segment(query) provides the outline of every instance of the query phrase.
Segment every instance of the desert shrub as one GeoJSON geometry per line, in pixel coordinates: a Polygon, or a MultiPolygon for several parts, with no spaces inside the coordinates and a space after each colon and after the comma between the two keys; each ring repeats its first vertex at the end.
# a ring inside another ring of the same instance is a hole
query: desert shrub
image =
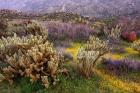
{"type": "Polygon", "coordinates": [[[127,39],[128,37],[129,32],[125,31],[126,32],[122,32],[121,36],[123,39],[127,39]]]}
{"type": "Polygon", "coordinates": [[[103,30],[106,25],[104,22],[96,21],[98,22],[95,22],[92,24],[91,25],[92,28],[96,30],[96,32],[99,36],[103,34],[103,30]]]}
{"type": "Polygon", "coordinates": [[[57,80],[58,79],[56,79],[59,62],[58,56],[57,55],[52,45],[52,44],[47,41],[46,42],[46,37],[42,36],[35,36],[31,35],[26,37],[17,37],[17,35],[13,35],[15,36],[13,37],[4,38],[0,39],[0,59],[0,63],[2,66],[0,67],[0,71],[1,73],[5,78],[7,80],[11,83],[16,79],[14,78],[25,77],[29,77],[31,82],[41,81],[43,85],[47,88],[49,85],[50,84],[55,84],[57,80]],[[44,39],[45,37],[45,41],[44,39]]]}
{"type": "Polygon", "coordinates": [[[118,60],[104,59],[102,63],[102,65],[103,65],[105,70],[109,70],[108,71],[113,73],[114,74],[119,75],[123,73],[135,72],[139,72],[140,70],[140,62],[134,61],[128,60],[130,59],[118,60]]]}
{"type": "Polygon", "coordinates": [[[27,20],[25,21],[20,22],[22,23],[13,24],[11,23],[8,28],[8,32],[11,34],[8,36],[13,36],[14,32],[15,33],[19,36],[25,36],[30,34],[35,35],[45,35],[43,34],[47,35],[47,31],[48,32],[46,28],[45,27],[41,25],[42,24],[36,21],[27,20]]]}
{"type": "Polygon", "coordinates": [[[64,56],[64,60],[69,61],[73,61],[73,57],[71,53],[68,53],[66,52],[62,55],[64,56]]]}
{"type": "Polygon", "coordinates": [[[123,39],[129,42],[132,42],[136,40],[137,39],[137,35],[136,32],[133,31],[129,32],[125,32],[127,31],[121,33],[123,34],[121,35],[123,39]]]}
{"type": "Polygon", "coordinates": [[[131,47],[137,51],[140,52],[140,40],[138,40],[134,42],[133,43],[131,47]]]}
{"type": "Polygon", "coordinates": [[[117,20],[117,24],[121,26],[122,27],[122,31],[139,31],[140,27],[140,19],[137,17],[132,17],[128,16],[130,17],[123,17],[125,16],[121,17],[117,20]]]}
{"type": "Polygon", "coordinates": [[[140,39],[140,31],[137,31],[136,34],[137,34],[137,38],[140,39]]]}
{"type": "Polygon", "coordinates": [[[105,23],[108,29],[112,29],[113,26],[113,29],[116,25],[117,17],[113,16],[111,17],[103,18],[103,20],[102,20],[104,23],[104,25],[105,23]]]}
{"type": "Polygon", "coordinates": [[[93,73],[93,68],[98,61],[99,61],[98,59],[102,57],[100,56],[102,56],[109,52],[110,48],[109,50],[108,43],[108,41],[103,41],[98,38],[93,36],[94,37],[90,37],[90,39],[85,46],[79,49],[77,57],[78,62],[77,69],[78,67],[78,72],[82,75],[86,77],[88,77],[92,75],[93,73]]]}
{"type": "Polygon", "coordinates": [[[47,24],[48,32],[48,36],[49,40],[54,41],[60,40],[63,41],[61,40],[74,41],[86,41],[90,35],[94,34],[95,32],[95,31],[86,25],[81,24],[65,23],[52,22],[48,22],[47,24]]]}
{"type": "Polygon", "coordinates": [[[78,15],[79,14],[68,13],[62,12],[58,12],[60,13],[48,13],[37,18],[40,20],[40,19],[44,21],[59,21],[69,23],[67,22],[80,23],[86,23],[87,19],[86,17],[78,15]]]}
{"type": "Polygon", "coordinates": [[[67,52],[65,48],[63,47],[57,47],[56,50],[59,55],[62,55],[60,56],[64,58],[62,59],[66,62],[73,61],[73,55],[71,53],[67,52]]]}
{"type": "Polygon", "coordinates": [[[128,40],[132,42],[136,40],[137,38],[136,32],[132,31],[133,32],[130,32],[128,40]]]}
{"type": "Polygon", "coordinates": [[[0,18],[0,36],[6,35],[5,34],[7,30],[8,24],[8,20],[3,18],[0,18]]]}
{"type": "Polygon", "coordinates": [[[47,32],[45,28],[42,27],[44,26],[40,25],[42,24],[36,21],[28,21],[28,23],[26,27],[25,28],[26,34],[28,34],[37,35],[35,34],[42,35],[47,34],[47,32]]]}
{"type": "Polygon", "coordinates": [[[113,27],[110,31],[106,26],[104,29],[104,33],[108,40],[112,43],[119,42],[121,37],[121,33],[122,31],[120,26],[118,24],[114,29],[113,27]]]}
{"type": "Polygon", "coordinates": [[[0,47],[1,49],[0,50],[1,56],[5,54],[9,54],[7,55],[12,54],[13,54],[20,48],[18,47],[23,47],[23,50],[25,48],[26,49],[30,48],[35,45],[37,44],[38,45],[44,43],[46,40],[47,36],[38,36],[40,35],[35,36],[31,35],[25,37],[19,38],[21,37],[18,37],[15,33],[13,37],[9,37],[5,38],[3,36],[1,40],[0,38],[0,47]]]}
{"type": "Polygon", "coordinates": [[[8,25],[8,20],[6,19],[1,18],[0,21],[0,29],[1,31],[5,31],[7,29],[8,25]]]}

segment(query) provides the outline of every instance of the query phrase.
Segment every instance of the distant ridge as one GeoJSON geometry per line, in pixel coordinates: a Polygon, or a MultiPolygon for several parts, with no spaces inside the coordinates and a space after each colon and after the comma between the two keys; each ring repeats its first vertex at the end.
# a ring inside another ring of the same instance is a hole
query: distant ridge
{"type": "Polygon", "coordinates": [[[105,17],[115,15],[127,15],[135,13],[140,13],[140,0],[11,0],[13,1],[7,0],[1,0],[0,7],[0,8],[11,9],[17,9],[25,12],[32,13],[46,13],[61,12],[76,13],[87,16],[105,17]]]}

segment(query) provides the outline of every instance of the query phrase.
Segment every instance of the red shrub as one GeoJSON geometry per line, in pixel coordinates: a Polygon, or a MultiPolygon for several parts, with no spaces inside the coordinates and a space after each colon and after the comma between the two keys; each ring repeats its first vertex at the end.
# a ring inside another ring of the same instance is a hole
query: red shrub
{"type": "Polygon", "coordinates": [[[123,39],[127,39],[127,37],[129,33],[130,32],[122,32],[122,35],[121,35],[123,39]]]}
{"type": "Polygon", "coordinates": [[[136,32],[132,31],[130,32],[123,32],[122,34],[122,38],[130,42],[132,42],[136,40],[137,38],[136,32]]]}
{"type": "Polygon", "coordinates": [[[131,42],[135,41],[137,38],[137,36],[135,32],[133,31],[131,32],[130,32],[128,36],[128,40],[131,42]]]}

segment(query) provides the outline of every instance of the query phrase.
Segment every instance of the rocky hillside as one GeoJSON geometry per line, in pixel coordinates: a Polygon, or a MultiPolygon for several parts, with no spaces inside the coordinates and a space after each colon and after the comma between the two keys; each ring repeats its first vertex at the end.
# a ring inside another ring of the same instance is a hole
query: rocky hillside
{"type": "Polygon", "coordinates": [[[119,15],[125,15],[135,13],[140,13],[140,0],[21,0],[13,0],[11,3],[10,0],[1,0],[0,8],[4,8],[17,9],[28,12],[38,13],[62,12],[71,12],[80,14],[88,16],[95,16],[100,17],[104,16],[119,15]]]}

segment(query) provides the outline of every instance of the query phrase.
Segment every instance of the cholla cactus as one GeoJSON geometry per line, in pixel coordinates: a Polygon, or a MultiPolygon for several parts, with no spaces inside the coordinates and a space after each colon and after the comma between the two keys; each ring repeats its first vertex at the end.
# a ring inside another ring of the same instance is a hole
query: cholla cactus
{"type": "Polygon", "coordinates": [[[20,22],[16,23],[18,22],[13,23],[15,22],[9,22],[6,33],[3,35],[2,36],[6,37],[11,36],[15,35],[13,34],[16,33],[18,37],[19,35],[20,37],[30,35],[39,35],[43,36],[46,35],[47,36],[48,35],[48,31],[46,27],[42,24],[39,22],[32,20],[25,20],[27,21],[20,22]]]}
{"type": "Polygon", "coordinates": [[[136,51],[140,52],[140,40],[138,40],[134,42],[131,47],[135,49],[136,51]]]}
{"type": "Polygon", "coordinates": [[[46,88],[50,87],[49,86],[48,76],[42,76],[41,78],[43,83],[46,88]]]}
{"type": "Polygon", "coordinates": [[[12,54],[16,52],[16,50],[17,50],[22,47],[24,50],[26,48],[27,49],[35,45],[40,45],[38,44],[44,43],[47,37],[48,36],[38,36],[40,35],[36,36],[30,35],[26,37],[21,37],[23,38],[18,37],[15,33],[13,37],[9,37],[5,38],[3,36],[1,40],[0,38],[0,54],[3,55],[4,53],[7,54],[12,54]]]}
{"type": "Polygon", "coordinates": [[[93,68],[100,57],[109,52],[108,43],[108,41],[101,41],[100,39],[93,36],[94,37],[90,37],[90,39],[85,46],[79,49],[78,56],[77,55],[78,61],[78,70],[80,73],[81,74],[87,77],[91,76],[93,72],[93,68]]]}
{"type": "Polygon", "coordinates": [[[104,33],[106,37],[110,40],[112,40],[116,42],[116,41],[120,40],[121,33],[122,33],[121,27],[118,25],[116,27],[111,29],[112,30],[108,30],[107,28],[104,29],[104,33]]]}
{"type": "Polygon", "coordinates": [[[78,65],[78,69],[79,73],[86,77],[88,77],[92,75],[93,71],[93,66],[95,63],[95,59],[96,61],[99,55],[99,51],[87,51],[79,50],[78,57],[78,63],[79,61],[78,65]]]}
{"type": "Polygon", "coordinates": [[[56,76],[58,68],[58,57],[52,46],[53,45],[48,42],[44,42],[44,41],[43,37],[39,36],[39,37],[30,35],[32,36],[24,37],[20,38],[15,35],[13,38],[7,37],[9,38],[2,38],[4,39],[0,40],[1,44],[0,50],[1,48],[0,63],[4,66],[0,68],[1,75],[2,74],[7,80],[11,81],[15,78],[19,76],[26,77],[30,77],[32,83],[40,79],[46,88],[50,85],[49,84],[48,78],[51,78],[53,82],[50,82],[54,84],[57,82],[56,76]],[[4,53],[8,48],[9,52],[4,53]],[[13,46],[14,46],[14,50],[10,47],[13,46]]]}
{"type": "Polygon", "coordinates": [[[98,38],[94,36],[91,36],[89,39],[89,40],[85,46],[84,47],[85,51],[98,51],[100,55],[104,54],[104,53],[108,52],[109,48],[108,45],[109,41],[103,41],[98,38]]]}
{"type": "Polygon", "coordinates": [[[32,21],[25,26],[25,30],[27,34],[38,35],[47,35],[48,33],[46,32],[48,32],[46,28],[44,27],[46,26],[44,26],[40,23],[36,21],[32,21]]]}

